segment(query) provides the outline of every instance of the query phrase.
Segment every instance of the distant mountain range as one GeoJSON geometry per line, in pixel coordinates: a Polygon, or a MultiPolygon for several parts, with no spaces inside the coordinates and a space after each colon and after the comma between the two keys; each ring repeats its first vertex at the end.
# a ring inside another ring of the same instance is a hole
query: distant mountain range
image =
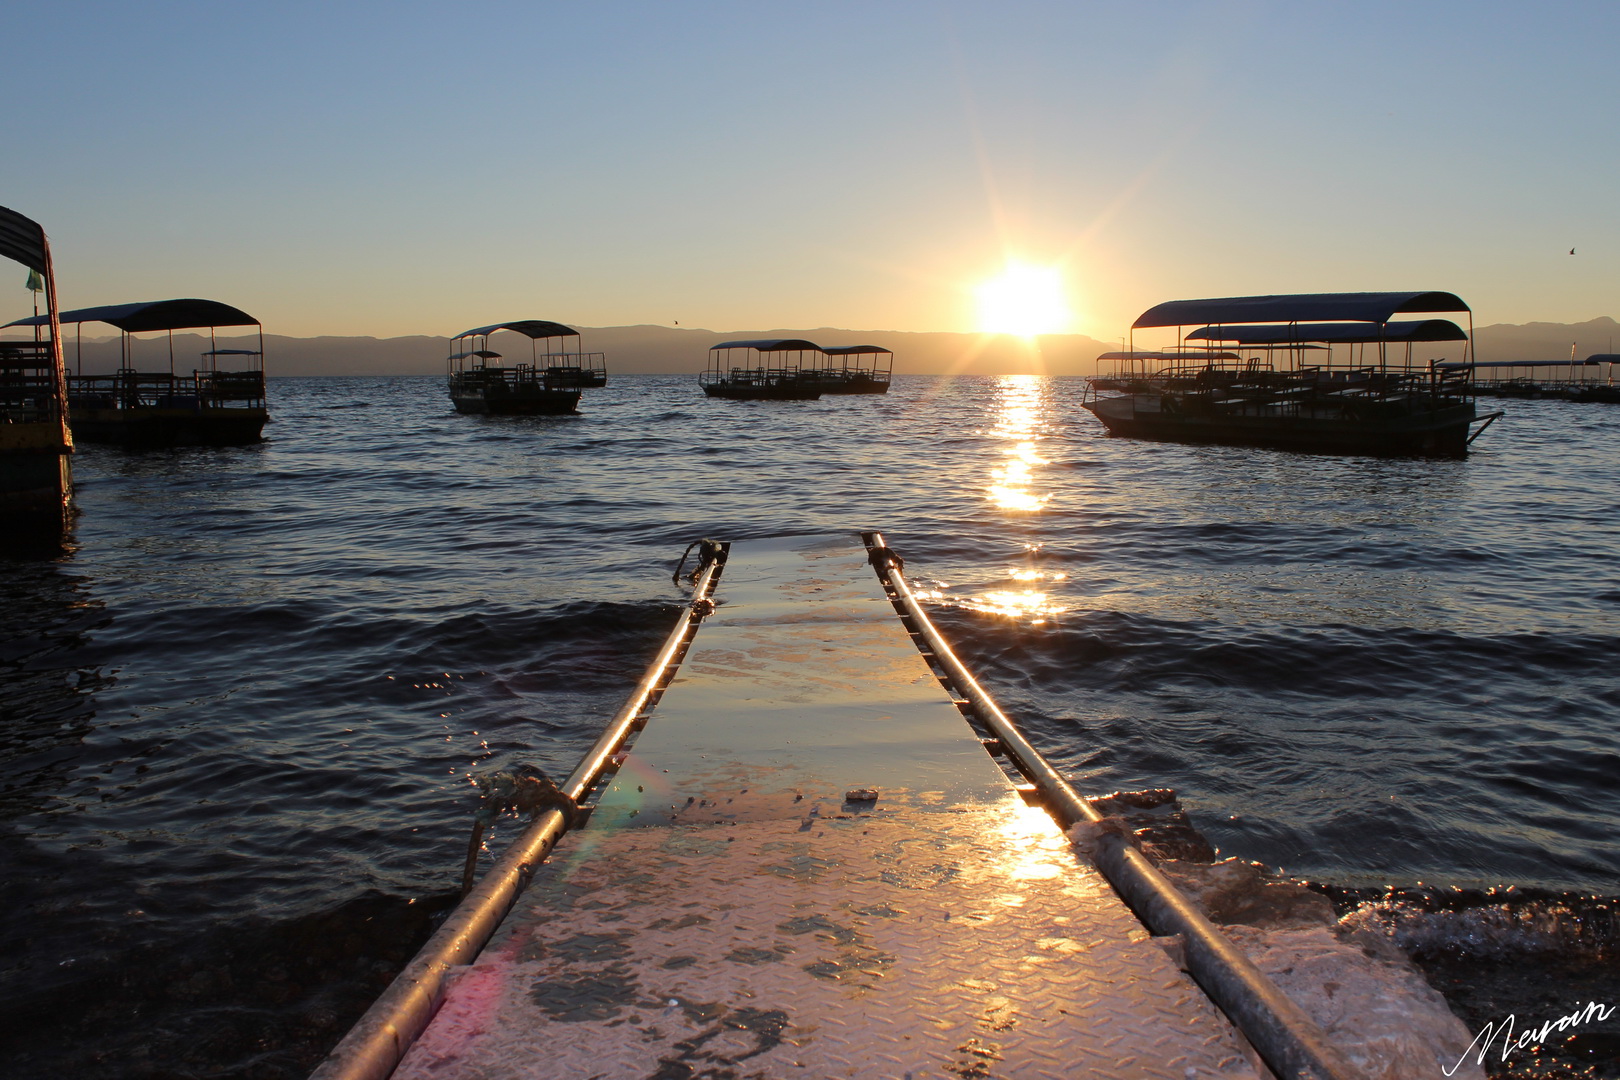
{"type": "MultiPolygon", "coordinates": [[[[841,329],[713,331],[649,325],[581,329],[584,349],[605,354],[610,373],[698,373],[704,368],[709,347],[726,340],[801,337],[826,346],[872,344],[894,349],[897,374],[1017,374],[1090,375],[1096,372],[1096,356],[1121,346],[1082,335],[1043,335],[1035,347],[1017,338],[994,335],[845,330],[841,329]]],[[[266,334],[267,372],[272,376],[348,375],[435,375],[444,373],[449,339],[429,336],[299,338],[266,334]]],[[[1602,317],[1579,324],[1497,324],[1476,328],[1476,350],[1480,360],[1566,360],[1574,343],[1578,357],[1612,351],[1620,326],[1613,318],[1602,317]]],[[[118,343],[115,339],[83,343],[83,368],[86,373],[109,371],[118,365],[118,343]]],[[[133,360],[138,369],[158,370],[168,367],[168,341],[150,336],[137,340],[133,360]]],[[[174,335],[176,370],[190,371],[209,340],[193,333],[174,335]]],[[[528,347],[516,335],[502,334],[495,343],[506,348],[510,362],[521,360],[528,347]]],[[[257,338],[220,336],[216,341],[219,348],[255,347],[257,338]]],[[[68,336],[65,351],[70,372],[76,368],[75,342],[68,336]]]]}

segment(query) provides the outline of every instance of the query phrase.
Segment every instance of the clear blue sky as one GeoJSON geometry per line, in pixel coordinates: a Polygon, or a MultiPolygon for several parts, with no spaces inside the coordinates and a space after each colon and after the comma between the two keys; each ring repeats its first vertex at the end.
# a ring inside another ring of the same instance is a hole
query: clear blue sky
{"type": "MultiPolygon", "coordinates": [[[[975,329],[971,287],[1011,257],[1064,264],[1077,331],[1113,340],[1142,309],[1167,298],[1311,290],[1448,289],[1470,301],[1477,322],[1576,321],[1620,313],[1620,3],[884,3],[83,3],[13,4],[7,19],[8,98],[0,201],[41,221],[53,239],[63,304],[73,306],[196,294],[235,303],[283,334],[448,334],[494,319],[535,316],[592,326],[649,322],[713,328],[975,329]]],[[[21,271],[0,301],[7,319],[29,309],[21,271]]]]}

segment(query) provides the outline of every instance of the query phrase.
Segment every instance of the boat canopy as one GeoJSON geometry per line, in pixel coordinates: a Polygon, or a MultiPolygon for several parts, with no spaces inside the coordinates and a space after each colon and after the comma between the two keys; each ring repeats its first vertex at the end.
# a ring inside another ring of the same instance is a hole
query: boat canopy
{"type": "Polygon", "coordinates": [[[1602,354],[1592,354],[1587,359],[1587,363],[1608,363],[1613,364],[1620,363],[1620,354],[1610,353],[1604,353],[1602,354]]]}
{"type": "Polygon", "coordinates": [[[260,351],[256,350],[240,349],[212,349],[204,352],[200,355],[207,356],[248,355],[262,355],[260,351]]]}
{"type": "Polygon", "coordinates": [[[1133,323],[1133,328],[1265,322],[1275,323],[1341,321],[1387,323],[1396,313],[1465,312],[1470,310],[1460,298],[1450,292],[1362,292],[1354,293],[1287,294],[1171,301],[1151,307],[1133,323]]]}
{"type": "Polygon", "coordinates": [[[1196,351],[1114,351],[1100,354],[1096,360],[1164,360],[1177,361],[1181,360],[1198,361],[1210,360],[1231,361],[1240,359],[1239,355],[1231,352],[1205,349],[1196,351]]]}
{"type": "MultiPolygon", "coordinates": [[[[228,326],[260,325],[258,320],[237,308],[220,302],[193,298],[111,305],[72,310],[61,313],[58,321],[63,323],[106,322],[126,333],[228,326]]],[[[16,320],[6,326],[31,326],[48,324],[50,317],[42,315],[16,320]]]]}
{"type": "Polygon", "coordinates": [[[500,330],[511,330],[522,334],[532,339],[572,336],[579,336],[578,331],[559,323],[542,320],[517,320],[468,330],[456,335],[452,340],[476,336],[485,336],[500,330]]]}
{"type": "Polygon", "coordinates": [[[874,345],[854,345],[852,346],[828,347],[821,348],[822,352],[828,355],[861,355],[892,354],[892,350],[874,345]]]}
{"type": "Polygon", "coordinates": [[[806,351],[829,352],[812,342],[802,339],[758,339],[726,342],[712,346],[710,351],[738,348],[749,348],[761,352],[796,351],[806,351]]]}
{"type": "Polygon", "coordinates": [[[1454,322],[1444,318],[1386,323],[1348,322],[1272,325],[1207,326],[1186,334],[1187,339],[1228,342],[1243,345],[1268,345],[1307,342],[1344,343],[1466,341],[1468,335],[1454,322]]]}
{"type": "Polygon", "coordinates": [[[0,207],[0,255],[17,262],[42,274],[46,272],[47,254],[46,238],[42,227],[31,219],[6,207],[0,207]]]}

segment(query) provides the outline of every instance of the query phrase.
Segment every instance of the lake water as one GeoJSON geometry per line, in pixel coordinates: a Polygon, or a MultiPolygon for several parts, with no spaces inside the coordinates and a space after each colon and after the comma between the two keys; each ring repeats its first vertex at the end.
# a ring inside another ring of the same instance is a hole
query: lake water
{"type": "MultiPolygon", "coordinates": [[[[1261,861],[1332,888],[1344,905],[1381,899],[1451,966],[1437,976],[1474,1010],[1513,1004],[1506,988],[1575,1006],[1511,976],[1532,953],[1567,975],[1611,960],[1620,872],[1620,677],[1620,408],[1514,401],[1465,460],[1374,460],[1113,440],[1080,408],[1080,380],[898,377],[890,395],[793,404],[710,401],[691,377],[625,376],[586,394],[577,418],[485,418],[455,415],[439,379],[272,379],[268,441],[252,448],[136,453],[85,445],[75,459],[79,521],[61,559],[6,562],[0,642],[0,1040],[8,1076],[303,1077],[414,950],[453,897],[475,801],[468,773],[526,762],[566,775],[651,659],[684,602],[669,574],[690,540],[879,529],[970,669],[1082,792],[1169,786],[1221,853],[1261,861]]],[[[1620,982],[1589,984],[1620,1003],[1620,982]]]]}

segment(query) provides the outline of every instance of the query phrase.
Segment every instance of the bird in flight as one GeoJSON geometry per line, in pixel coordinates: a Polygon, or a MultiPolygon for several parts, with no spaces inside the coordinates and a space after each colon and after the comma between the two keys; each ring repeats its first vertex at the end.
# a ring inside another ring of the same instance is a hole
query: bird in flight
{"type": "Polygon", "coordinates": [[[1572,247],[1569,251],[1569,255],[1574,255],[1576,254],[1576,250],[1572,247]]]}

